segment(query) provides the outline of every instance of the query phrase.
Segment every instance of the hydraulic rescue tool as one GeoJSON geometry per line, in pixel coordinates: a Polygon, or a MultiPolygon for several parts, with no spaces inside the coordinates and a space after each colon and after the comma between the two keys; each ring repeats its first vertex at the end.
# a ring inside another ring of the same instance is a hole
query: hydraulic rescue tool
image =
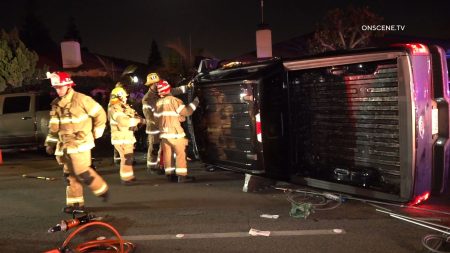
{"type": "Polygon", "coordinates": [[[60,231],[66,231],[79,225],[82,225],[87,223],[93,220],[99,220],[102,218],[94,216],[96,215],[85,213],[82,211],[75,210],[73,214],[73,218],[71,219],[65,220],[61,220],[61,222],[48,230],[48,233],[52,233],[60,231]],[[85,214],[79,217],[76,217],[76,213],[81,213],[85,214]]]}
{"type": "Polygon", "coordinates": [[[103,218],[81,211],[75,211],[73,214],[73,218],[68,220],[63,220],[58,224],[47,231],[51,233],[59,231],[65,231],[77,227],[65,240],[61,246],[61,247],[44,252],[47,253],[62,253],[77,252],[81,253],[88,252],[102,252],[106,253],[110,252],[125,253],[129,253],[134,252],[136,246],[132,243],[124,240],[115,228],[111,225],[107,223],[99,221],[97,221],[103,218]],[[94,240],[81,243],[73,247],[69,247],[69,244],[74,237],[82,231],[89,227],[93,227],[94,226],[105,228],[112,232],[114,236],[112,239],[106,239],[103,237],[99,237],[94,240]],[[83,214],[77,218],[76,214],[83,214]]]}

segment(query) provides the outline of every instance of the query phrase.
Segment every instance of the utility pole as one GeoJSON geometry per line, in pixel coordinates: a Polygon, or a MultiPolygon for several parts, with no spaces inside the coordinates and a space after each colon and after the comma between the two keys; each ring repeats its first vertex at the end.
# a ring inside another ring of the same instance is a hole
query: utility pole
{"type": "Polygon", "coordinates": [[[192,45],[191,32],[189,35],[189,66],[191,66],[192,62],[192,45]]]}
{"type": "Polygon", "coordinates": [[[261,8],[261,24],[264,24],[264,10],[263,12],[264,6],[264,1],[262,0],[260,1],[261,5],[260,4],[261,8]]]}

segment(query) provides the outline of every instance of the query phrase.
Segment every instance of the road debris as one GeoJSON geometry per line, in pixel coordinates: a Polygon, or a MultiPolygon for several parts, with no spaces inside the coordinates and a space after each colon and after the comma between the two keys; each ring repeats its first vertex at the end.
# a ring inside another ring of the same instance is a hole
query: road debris
{"type": "Polygon", "coordinates": [[[449,253],[448,249],[450,240],[450,227],[435,223],[430,222],[400,214],[390,211],[382,210],[377,208],[376,211],[387,214],[391,217],[413,224],[433,230],[440,233],[438,234],[431,234],[425,235],[422,239],[422,244],[429,252],[438,253],[449,253]]]}
{"type": "Polygon", "coordinates": [[[291,202],[291,209],[289,213],[291,217],[296,218],[302,218],[306,219],[310,214],[314,212],[314,209],[312,204],[310,203],[304,202],[306,203],[298,203],[291,202]]]}
{"type": "Polygon", "coordinates": [[[342,229],[333,229],[333,232],[337,234],[340,234],[344,232],[344,230],[342,229]]]}
{"type": "Polygon", "coordinates": [[[253,236],[270,236],[270,233],[272,232],[268,231],[263,231],[251,228],[249,231],[249,234],[253,236]]]}
{"type": "Polygon", "coordinates": [[[279,215],[264,214],[261,214],[260,216],[261,218],[274,219],[278,219],[279,217],[279,215]]]}

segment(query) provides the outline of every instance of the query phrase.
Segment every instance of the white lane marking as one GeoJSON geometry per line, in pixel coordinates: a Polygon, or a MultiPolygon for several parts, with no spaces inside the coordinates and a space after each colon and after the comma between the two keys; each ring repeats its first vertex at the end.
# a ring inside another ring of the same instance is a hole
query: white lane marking
{"type": "MultiPolygon", "coordinates": [[[[122,236],[124,240],[133,241],[163,240],[170,240],[174,239],[178,240],[185,239],[195,239],[218,238],[226,238],[249,237],[255,237],[246,232],[229,232],[225,233],[210,233],[188,234],[182,234],[184,236],[180,236],[181,234],[171,234],[149,235],[136,235],[122,236]]],[[[344,229],[323,229],[321,230],[302,230],[280,231],[270,231],[270,237],[279,236],[297,236],[320,235],[338,235],[346,233],[344,229]]]]}

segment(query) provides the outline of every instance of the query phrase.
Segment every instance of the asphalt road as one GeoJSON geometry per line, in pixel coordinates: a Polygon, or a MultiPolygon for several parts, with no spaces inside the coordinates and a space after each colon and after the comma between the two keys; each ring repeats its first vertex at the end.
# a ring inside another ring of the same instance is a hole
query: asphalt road
{"type": "MultiPolygon", "coordinates": [[[[109,202],[103,203],[85,187],[86,205],[89,211],[115,227],[122,236],[136,245],[136,252],[323,252],[344,253],[355,252],[394,252],[398,253],[427,252],[422,245],[422,238],[428,234],[440,234],[429,229],[406,222],[377,211],[375,207],[359,201],[347,201],[337,206],[335,201],[326,205],[331,210],[319,210],[319,205],[307,218],[295,218],[290,216],[291,204],[286,193],[269,187],[250,193],[243,192],[244,174],[227,171],[206,172],[200,162],[190,162],[189,166],[198,180],[194,183],[177,184],[167,181],[164,176],[150,175],[146,172],[142,153],[137,153],[135,169],[139,184],[132,186],[121,185],[117,168],[112,163],[109,147],[100,147],[96,155],[96,165],[99,172],[110,184],[111,196],[109,202]],[[280,215],[277,219],[261,218],[261,214],[280,215]],[[263,231],[254,237],[248,233],[252,229],[263,231]]],[[[48,229],[63,219],[71,219],[70,215],[62,213],[61,209],[64,204],[65,188],[61,169],[52,158],[38,152],[23,152],[12,154],[3,154],[3,163],[0,167],[0,191],[1,197],[0,220],[0,252],[43,252],[60,246],[72,230],[68,232],[47,233],[48,229]],[[53,181],[21,177],[23,174],[57,178],[53,181]]],[[[450,202],[448,196],[432,199],[419,207],[448,213],[440,213],[384,205],[394,212],[440,224],[446,227],[450,226],[450,202]]],[[[74,245],[94,239],[100,236],[111,237],[112,233],[98,227],[92,227],[74,238],[74,245]]],[[[276,187],[307,189],[301,186],[277,182],[276,187]]],[[[440,250],[450,251],[450,247],[446,243],[440,250]]],[[[298,193],[293,199],[298,201],[304,196],[298,193]]]]}

